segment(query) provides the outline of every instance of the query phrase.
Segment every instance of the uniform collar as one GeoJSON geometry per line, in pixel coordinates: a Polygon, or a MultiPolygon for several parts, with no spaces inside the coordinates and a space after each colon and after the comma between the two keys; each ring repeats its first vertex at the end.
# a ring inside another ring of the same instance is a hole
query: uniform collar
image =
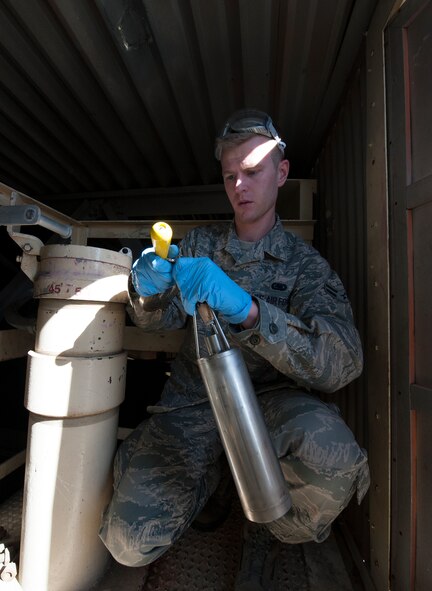
{"type": "Polygon", "coordinates": [[[227,232],[225,245],[222,247],[235,259],[236,263],[245,263],[263,260],[266,254],[278,259],[286,261],[290,258],[290,252],[293,242],[293,238],[290,234],[285,232],[283,225],[278,215],[276,213],[276,220],[274,225],[270,231],[260,240],[250,245],[250,249],[244,249],[235,231],[234,221],[231,222],[227,232]]]}

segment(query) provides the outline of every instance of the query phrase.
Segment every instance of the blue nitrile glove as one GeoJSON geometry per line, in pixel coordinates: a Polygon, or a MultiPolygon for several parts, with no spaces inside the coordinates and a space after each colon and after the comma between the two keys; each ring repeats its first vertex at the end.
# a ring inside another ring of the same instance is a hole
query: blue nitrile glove
{"type": "MultiPolygon", "coordinates": [[[[132,283],[136,291],[139,295],[144,297],[162,293],[174,285],[173,273],[173,263],[156,255],[153,248],[147,248],[142,253],[140,257],[134,262],[131,272],[132,283]]],[[[179,250],[176,245],[171,245],[168,254],[168,258],[173,259],[178,256],[179,250]]]]}
{"type": "Polygon", "coordinates": [[[188,314],[193,315],[198,302],[207,302],[212,309],[221,313],[231,324],[239,324],[247,318],[252,302],[251,296],[226,275],[216,264],[207,257],[200,258],[180,257],[174,264],[173,276],[180,290],[183,306],[188,314]]]}

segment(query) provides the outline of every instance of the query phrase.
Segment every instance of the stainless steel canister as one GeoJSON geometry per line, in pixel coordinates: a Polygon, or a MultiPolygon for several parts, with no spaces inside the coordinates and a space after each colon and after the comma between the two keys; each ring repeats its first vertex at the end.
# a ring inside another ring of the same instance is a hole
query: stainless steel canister
{"type": "Polygon", "coordinates": [[[206,388],[221,438],[245,515],[249,520],[260,523],[272,522],[284,515],[291,508],[291,498],[253,387],[247,368],[240,350],[230,347],[213,311],[211,319],[207,324],[209,334],[205,339],[209,353],[209,357],[199,357],[198,336],[195,314],[195,330],[199,368],[206,388]]]}

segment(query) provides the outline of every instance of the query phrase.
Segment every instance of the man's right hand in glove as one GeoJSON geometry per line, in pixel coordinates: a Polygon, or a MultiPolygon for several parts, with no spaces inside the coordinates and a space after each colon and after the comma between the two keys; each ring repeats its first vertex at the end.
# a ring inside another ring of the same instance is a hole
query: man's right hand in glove
{"type": "MultiPolygon", "coordinates": [[[[162,258],[155,254],[154,248],[147,248],[142,253],[140,257],[134,262],[131,272],[132,283],[137,293],[141,296],[146,297],[162,293],[174,285],[172,273],[173,269],[173,264],[167,260],[162,258]]],[[[176,245],[171,245],[168,254],[169,259],[177,258],[179,250],[176,245]]]]}

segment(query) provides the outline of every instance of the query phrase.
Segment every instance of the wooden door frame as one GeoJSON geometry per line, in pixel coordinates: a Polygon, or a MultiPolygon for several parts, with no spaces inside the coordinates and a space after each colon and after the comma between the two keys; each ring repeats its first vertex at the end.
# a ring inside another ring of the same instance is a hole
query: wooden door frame
{"type": "Polygon", "coordinates": [[[414,205],[411,198],[411,152],[408,141],[410,134],[410,94],[408,85],[407,40],[407,27],[431,0],[407,0],[386,30],[386,57],[387,91],[390,232],[391,342],[392,467],[391,558],[391,591],[413,591],[415,587],[416,557],[416,417],[417,403],[414,370],[414,305],[412,235],[412,216],[411,209],[414,205]]]}

